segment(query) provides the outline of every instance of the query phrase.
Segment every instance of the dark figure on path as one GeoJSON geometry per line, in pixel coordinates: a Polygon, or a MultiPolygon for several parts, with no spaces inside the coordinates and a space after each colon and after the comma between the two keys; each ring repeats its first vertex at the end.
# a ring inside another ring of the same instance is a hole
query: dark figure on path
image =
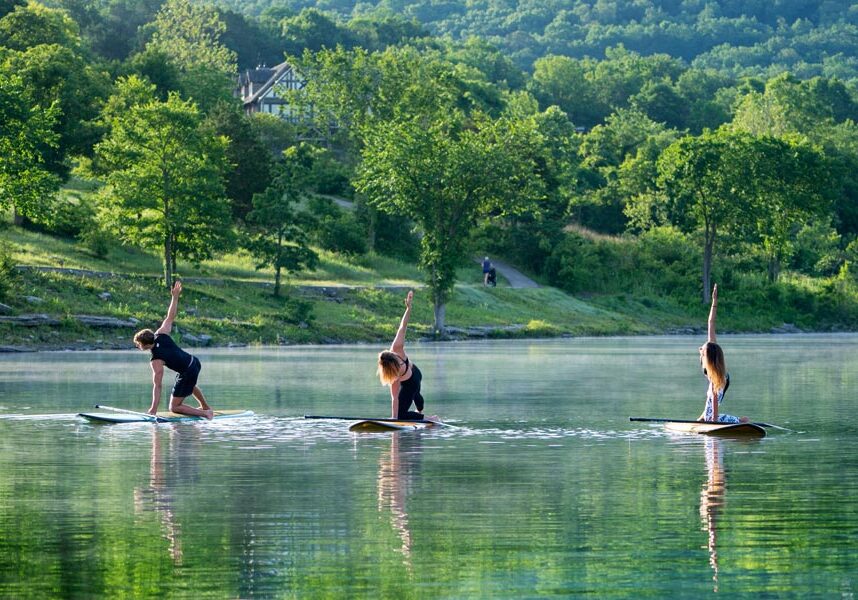
{"type": "Polygon", "coordinates": [[[182,290],[181,281],[176,281],[171,291],[171,300],[166,317],[159,328],[154,332],[149,329],[140,330],[134,337],[134,343],[139,349],[151,352],[150,363],[153,375],[153,387],[151,404],[148,414],[156,415],[161,398],[162,381],[165,366],[178,374],[172,389],[169,407],[171,412],[187,415],[203,417],[209,419],[213,419],[213,411],[207,403],[201,389],[196,385],[201,368],[200,360],[179,348],[169,335],[177,312],[178,300],[182,290]],[[194,408],[183,405],[184,399],[192,394],[199,404],[199,408],[194,408]]]}
{"type": "Polygon", "coordinates": [[[489,286],[489,274],[492,268],[493,268],[488,256],[485,256],[482,262],[482,270],[484,277],[484,286],[489,286]]]}
{"type": "Polygon", "coordinates": [[[491,266],[487,276],[487,284],[492,287],[496,287],[496,270],[494,266],[491,266]]]}

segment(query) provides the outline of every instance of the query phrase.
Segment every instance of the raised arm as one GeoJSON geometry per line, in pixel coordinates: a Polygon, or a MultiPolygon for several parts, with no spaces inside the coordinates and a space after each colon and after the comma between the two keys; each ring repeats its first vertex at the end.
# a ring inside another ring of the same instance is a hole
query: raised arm
{"type": "Polygon", "coordinates": [[[406,297],[405,302],[406,308],[401,320],[397,333],[391,345],[391,351],[404,357],[404,346],[407,327],[410,317],[412,307],[413,291],[409,291],[406,297]]]}
{"type": "Polygon", "coordinates": [[[717,284],[713,285],[712,297],[712,301],[708,321],[708,342],[712,343],[716,342],[716,323],[717,301],[717,284]]]}
{"type": "Polygon", "coordinates": [[[171,301],[165,318],[161,325],[155,333],[158,334],[163,333],[170,334],[174,320],[177,314],[178,304],[178,300],[182,290],[182,286],[181,281],[176,281],[171,290],[171,301]]]}

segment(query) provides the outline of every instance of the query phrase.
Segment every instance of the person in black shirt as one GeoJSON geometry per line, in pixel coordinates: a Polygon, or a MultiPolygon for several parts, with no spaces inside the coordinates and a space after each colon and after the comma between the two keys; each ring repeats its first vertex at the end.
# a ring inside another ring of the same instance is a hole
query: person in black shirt
{"type": "Polygon", "coordinates": [[[155,416],[161,397],[162,382],[165,366],[177,373],[175,383],[172,389],[169,407],[171,412],[213,419],[213,411],[207,403],[201,389],[196,385],[201,368],[200,360],[179,348],[169,335],[177,312],[178,300],[182,290],[181,281],[176,281],[171,291],[171,300],[166,317],[156,332],[149,329],[140,330],[134,337],[134,343],[139,349],[151,352],[150,364],[153,372],[153,384],[152,401],[148,413],[155,416]],[[199,409],[183,405],[184,399],[192,394],[199,404],[199,409]]]}

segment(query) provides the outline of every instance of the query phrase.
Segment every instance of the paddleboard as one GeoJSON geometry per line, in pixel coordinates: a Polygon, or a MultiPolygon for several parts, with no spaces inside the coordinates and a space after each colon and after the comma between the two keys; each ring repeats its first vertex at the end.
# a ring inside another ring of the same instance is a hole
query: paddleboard
{"type": "Polygon", "coordinates": [[[688,433],[698,433],[708,435],[728,437],[766,437],[766,430],[761,426],[754,423],[736,423],[684,422],[667,421],[663,424],[669,430],[688,433]]]}
{"type": "Polygon", "coordinates": [[[355,432],[382,432],[394,430],[415,430],[428,428],[437,425],[441,425],[441,423],[430,421],[410,421],[380,420],[362,420],[350,425],[349,430],[355,432]]]}
{"type": "MultiPolygon", "coordinates": [[[[126,423],[155,422],[153,418],[148,419],[142,416],[117,413],[79,413],[78,416],[95,423],[126,423]]],[[[158,418],[164,420],[159,422],[205,421],[206,419],[202,417],[192,416],[166,411],[157,413],[158,418]]],[[[249,410],[218,410],[214,412],[214,419],[221,419],[243,417],[248,417],[254,415],[254,412],[249,410]]]]}

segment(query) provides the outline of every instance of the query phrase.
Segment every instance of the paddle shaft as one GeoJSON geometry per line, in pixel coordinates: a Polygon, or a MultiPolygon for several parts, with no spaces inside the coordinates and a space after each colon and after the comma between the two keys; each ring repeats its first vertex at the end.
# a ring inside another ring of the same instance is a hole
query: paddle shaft
{"type": "Polygon", "coordinates": [[[343,416],[328,416],[304,415],[304,419],[336,419],[341,420],[364,421],[395,422],[404,422],[423,423],[436,422],[425,419],[421,420],[396,419],[392,418],[353,417],[343,416]]]}
{"type": "Polygon", "coordinates": [[[95,408],[107,410],[119,413],[122,413],[134,415],[146,418],[148,420],[153,421],[157,423],[162,422],[168,422],[167,420],[157,416],[145,413],[123,409],[102,405],[96,404],[95,408]]]}
{"type": "MultiPolygon", "coordinates": [[[[639,422],[664,422],[687,423],[704,423],[704,421],[692,420],[669,419],[665,418],[653,418],[631,417],[628,420],[639,422]]],[[[757,422],[751,424],[763,427],[769,427],[780,428],[770,424],[757,422]]],[[[730,423],[722,423],[726,425],[730,423]]]]}

